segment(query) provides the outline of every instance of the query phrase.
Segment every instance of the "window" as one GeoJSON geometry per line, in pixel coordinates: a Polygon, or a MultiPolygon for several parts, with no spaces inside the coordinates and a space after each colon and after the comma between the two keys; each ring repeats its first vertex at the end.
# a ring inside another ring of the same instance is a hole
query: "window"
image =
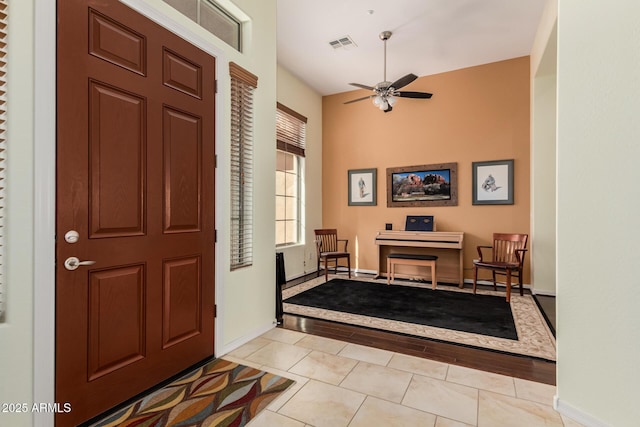
{"type": "Polygon", "coordinates": [[[283,105],[278,102],[276,117],[277,149],[276,172],[276,246],[282,246],[296,244],[301,242],[303,233],[301,231],[303,202],[302,197],[302,182],[305,151],[305,137],[307,118],[283,105]]]}
{"type": "Polygon", "coordinates": [[[300,194],[299,190],[300,184],[300,160],[298,156],[278,150],[277,152],[276,175],[276,246],[295,244],[299,242],[300,226],[300,211],[299,206],[300,194]]]}
{"type": "Polygon", "coordinates": [[[212,0],[163,0],[168,4],[198,24],[202,27],[222,40],[237,50],[241,52],[241,22],[214,1],[212,0]]]}
{"type": "Polygon", "coordinates": [[[3,245],[4,225],[4,214],[3,210],[4,194],[4,177],[6,140],[5,142],[6,132],[6,60],[7,47],[6,43],[7,33],[7,0],[0,0],[0,322],[3,318],[5,309],[4,270],[3,245]]]}
{"type": "Polygon", "coordinates": [[[253,234],[253,93],[257,86],[257,77],[233,63],[229,64],[231,80],[231,197],[231,259],[230,266],[232,270],[252,265],[253,250],[252,246],[253,234]]]}

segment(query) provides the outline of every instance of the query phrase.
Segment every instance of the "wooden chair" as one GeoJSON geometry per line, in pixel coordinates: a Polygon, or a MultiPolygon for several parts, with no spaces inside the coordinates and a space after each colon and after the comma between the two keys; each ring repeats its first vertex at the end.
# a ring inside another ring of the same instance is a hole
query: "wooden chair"
{"type": "Polygon", "coordinates": [[[335,263],[335,271],[337,274],[338,260],[342,258],[347,258],[348,277],[351,278],[350,263],[350,254],[347,250],[348,244],[348,239],[337,239],[337,229],[317,229],[315,230],[317,254],[317,277],[320,273],[320,262],[322,261],[324,265],[325,275],[325,280],[328,280],[328,267],[329,261],[333,260],[335,263]],[[340,251],[338,247],[338,242],[344,242],[344,250],[340,251]]]}
{"type": "Polygon", "coordinates": [[[496,274],[506,275],[506,301],[510,302],[512,277],[517,277],[520,289],[520,295],[523,295],[522,278],[522,273],[528,237],[528,234],[515,234],[493,233],[493,246],[477,246],[477,250],[480,257],[478,260],[473,260],[474,266],[474,275],[473,292],[476,293],[476,285],[478,273],[478,269],[482,268],[492,270],[494,291],[496,288],[496,274]],[[492,258],[489,260],[484,259],[482,249],[492,249],[492,258]]]}

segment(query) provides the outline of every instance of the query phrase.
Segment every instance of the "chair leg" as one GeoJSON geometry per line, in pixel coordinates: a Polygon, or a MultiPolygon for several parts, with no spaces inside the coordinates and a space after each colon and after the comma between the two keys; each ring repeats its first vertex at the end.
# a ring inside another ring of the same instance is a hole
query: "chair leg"
{"type": "Polygon", "coordinates": [[[473,293],[476,294],[477,278],[478,274],[478,270],[477,266],[474,266],[474,274],[473,289],[473,293]]]}
{"type": "Polygon", "coordinates": [[[492,271],[493,281],[493,286],[495,292],[497,290],[496,281],[496,276],[495,271],[492,271]]]}
{"type": "MultiPolygon", "coordinates": [[[[318,257],[317,262],[317,276],[315,277],[319,277],[320,273],[320,257],[318,257]]],[[[325,263],[326,265],[326,262],[325,263]]]]}
{"type": "Polygon", "coordinates": [[[348,278],[351,278],[350,260],[350,254],[347,258],[348,275],[348,278]]]}
{"type": "Polygon", "coordinates": [[[325,281],[328,281],[328,269],[329,271],[328,262],[328,258],[325,258],[325,263],[324,267],[325,275],[325,281]]]}
{"type": "Polygon", "coordinates": [[[512,270],[508,269],[506,271],[506,288],[507,286],[506,293],[506,302],[510,302],[511,290],[511,271],[512,270]]]}
{"type": "Polygon", "coordinates": [[[521,269],[518,273],[518,278],[520,290],[520,295],[523,296],[523,291],[522,276],[522,272],[521,269]]]}

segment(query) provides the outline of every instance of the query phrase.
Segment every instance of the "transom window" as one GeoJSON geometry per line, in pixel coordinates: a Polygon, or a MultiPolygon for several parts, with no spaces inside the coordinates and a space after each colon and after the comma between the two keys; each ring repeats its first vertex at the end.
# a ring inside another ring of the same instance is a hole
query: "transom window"
{"type": "Polygon", "coordinates": [[[241,22],[213,0],[163,0],[168,4],[231,46],[237,50],[242,52],[241,45],[241,22]]]}

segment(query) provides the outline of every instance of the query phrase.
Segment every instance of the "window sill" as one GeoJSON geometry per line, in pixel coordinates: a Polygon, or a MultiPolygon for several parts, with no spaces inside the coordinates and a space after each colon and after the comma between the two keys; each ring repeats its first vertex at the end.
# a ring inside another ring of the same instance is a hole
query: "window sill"
{"type": "Polygon", "coordinates": [[[299,247],[304,248],[306,244],[302,243],[296,243],[294,244],[289,244],[278,246],[275,247],[276,251],[294,249],[299,247]]]}

